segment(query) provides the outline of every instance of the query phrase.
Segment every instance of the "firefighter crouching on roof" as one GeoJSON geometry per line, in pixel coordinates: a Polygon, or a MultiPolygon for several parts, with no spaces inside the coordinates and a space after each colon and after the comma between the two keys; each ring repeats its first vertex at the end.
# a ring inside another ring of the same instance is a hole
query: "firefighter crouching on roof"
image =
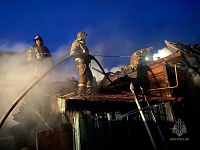
{"type": "MultiPolygon", "coordinates": [[[[39,77],[40,76],[48,69],[54,65],[54,61],[50,52],[48,48],[45,46],[44,45],[42,37],[41,37],[38,35],[34,37],[33,41],[35,41],[35,44],[28,49],[27,54],[27,59],[29,63],[33,68],[35,75],[35,77],[39,77]]],[[[48,83],[52,81],[51,74],[48,74],[43,80],[44,82],[48,83]]]]}
{"type": "Polygon", "coordinates": [[[130,65],[133,70],[133,71],[137,71],[137,69],[138,65],[143,64],[145,62],[145,58],[147,57],[148,52],[152,49],[154,48],[151,46],[149,46],[143,49],[141,49],[133,53],[130,60],[130,65]]]}
{"type": "Polygon", "coordinates": [[[76,94],[83,96],[81,95],[90,94],[92,93],[92,87],[94,80],[93,75],[92,73],[89,65],[93,56],[89,54],[89,50],[85,43],[86,41],[87,33],[83,31],[81,31],[77,33],[77,38],[72,44],[70,51],[70,55],[74,55],[75,59],[75,64],[76,62],[77,69],[79,73],[78,89],[78,93],[76,94]]]}

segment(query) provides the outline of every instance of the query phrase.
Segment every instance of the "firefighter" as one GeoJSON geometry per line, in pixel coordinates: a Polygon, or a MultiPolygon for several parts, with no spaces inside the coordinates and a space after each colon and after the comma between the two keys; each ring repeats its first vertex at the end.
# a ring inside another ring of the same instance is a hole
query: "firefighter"
{"type": "MultiPolygon", "coordinates": [[[[54,61],[52,56],[49,50],[44,44],[42,37],[38,35],[36,35],[33,40],[36,43],[30,47],[29,48],[27,52],[27,59],[30,66],[30,69],[32,69],[34,77],[34,78],[38,78],[49,69],[54,65],[54,61]]],[[[35,86],[27,96],[28,101],[33,109],[34,109],[41,115],[43,115],[48,112],[50,108],[48,103],[49,99],[48,95],[52,92],[52,77],[51,73],[48,73],[41,81],[40,83],[35,86]]]]}
{"type": "Polygon", "coordinates": [[[89,54],[89,50],[87,46],[86,45],[86,40],[87,34],[85,31],[81,31],[77,33],[77,39],[72,43],[70,51],[70,55],[74,55],[75,59],[76,66],[79,73],[78,90],[77,94],[81,96],[87,94],[87,95],[92,93],[92,86],[94,81],[92,72],[91,71],[89,64],[91,63],[91,59],[93,59],[93,56],[89,54]]]}
{"type": "Polygon", "coordinates": [[[143,49],[141,49],[133,53],[130,60],[130,64],[131,68],[135,71],[137,70],[138,65],[143,64],[145,61],[145,59],[148,53],[152,48],[153,50],[153,47],[151,46],[149,46],[143,49]]]}
{"type": "MultiPolygon", "coordinates": [[[[37,35],[38,36],[35,36],[33,40],[36,43],[28,49],[27,54],[27,58],[29,63],[33,68],[35,76],[36,77],[37,77],[41,76],[44,72],[45,71],[54,65],[54,61],[52,56],[49,50],[44,44],[43,40],[41,36],[37,35]]],[[[45,80],[42,81],[49,83],[47,82],[51,82],[52,78],[51,79],[51,74],[47,74],[49,75],[43,79],[45,80]]]]}

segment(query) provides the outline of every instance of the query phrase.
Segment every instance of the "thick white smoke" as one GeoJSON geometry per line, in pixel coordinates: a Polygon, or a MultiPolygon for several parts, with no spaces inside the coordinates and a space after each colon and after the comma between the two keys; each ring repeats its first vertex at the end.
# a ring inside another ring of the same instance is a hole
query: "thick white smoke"
{"type": "MultiPolygon", "coordinates": [[[[20,54],[7,55],[3,55],[0,59],[0,65],[1,63],[0,70],[0,96],[1,94],[0,101],[0,113],[1,117],[9,109],[12,104],[12,103],[18,96],[27,86],[33,79],[33,74],[30,70],[27,65],[27,62],[25,61],[25,57],[24,53],[20,53],[20,54]]],[[[17,108],[13,110],[13,112],[17,112],[18,111],[18,107],[15,107],[17,108]]],[[[13,116],[8,116],[11,117],[13,116]]]]}
{"type": "MultiPolygon", "coordinates": [[[[0,110],[0,117],[2,118],[11,107],[13,102],[17,99],[22,92],[36,80],[35,78],[34,71],[30,67],[27,62],[27,57],[26,53],[30,45],[23,43],[19,43],[11,46],[8,44],[4,44],[0,46],[1,53],[0,54],[0,110]]],[[[52,70],[53,81],[57,81],[57,80],[61,81],[66,80],[67,77],[75,76],[76,74],[76,68],[72,65],[74,65],[74,60],[72,59],[68,61],[67,61],[62,65],[52,70]]],[[[13,120],[13,114],[15,114],[19,112],[19,108],[24,104],[29,103],[30,100],[33,105],[37,105],[37,101],[33,99],[31,100],[29,99],[27,100],[28,95],[35,89],[37,85],[35,85],[20,101],[12,111],[6,120],[3,126],[10,127],[15,125],[19,123],[13,120]]],[[[66,49],[68,49],[64,47],[61,47],[57,52],[59,53],[52,53],[55,63],[59,61],[70,54],[69,53],[66,49]]],[[[40,89],[39,92],[42,93],[48,92],[46,90],[40,89]]]]}
{"type": "Polygon", "coordinates": [[[173,54],[173,52],[169,49],[167,47],[163,47],[165,48],[160,49],[154,54],[153,55],[153,60],[157,60],[161,58],[163,58],[171,54],[173,54]]]}

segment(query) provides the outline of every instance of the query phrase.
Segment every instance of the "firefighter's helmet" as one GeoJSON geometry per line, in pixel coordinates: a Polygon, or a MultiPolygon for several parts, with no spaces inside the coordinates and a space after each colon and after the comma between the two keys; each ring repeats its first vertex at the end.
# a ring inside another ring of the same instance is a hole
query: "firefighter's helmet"
{"type": "Polygon", "coordinates": [[[153,49],[153,46],[150,46],[146,47],[146,50],[149,51],[153,49]]]}
{"type": "Polygon", "coordinates": [[[84,31],[81,31],[77,33],[77,38],[84,39],[86,38],[88,34],[84,31]]]}
{"type": "Polygon", "coordinates": [[[43,43],[43,40],[41,36],[37,35],[36,35],[33,40],[33,41],[37,41],[35,40],[40,39],[43,43]]]}

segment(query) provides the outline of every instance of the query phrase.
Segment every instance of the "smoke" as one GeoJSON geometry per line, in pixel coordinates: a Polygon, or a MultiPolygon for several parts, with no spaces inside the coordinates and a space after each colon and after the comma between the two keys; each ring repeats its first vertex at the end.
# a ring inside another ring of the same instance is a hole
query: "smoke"
{"type": "MultiPolygon", "coordinates": [[[[78,75],[74,60],[73,58],[72,58],[68,60],[57,67],[52,71],[53,81],[64,81],[67,79],[65,78],[74,77],[76,80],[78,77],[78,75]]],[[[56,64],[58,62],[67,56],[69,56],[69,52],[71,44],[65,44],[67,45],[63,45],[59,47],[58,48],[55,53],[52,53],[52,55],[56,64]]]]}
{"type": "Polygon", "coordinates": [[[114,72],[121,71],[121,68],[125,65],[119,65],[115,67],[112,67],[110,70],[110,72],[116,73],[114,72]]]}
{"type": "MultiPolygon", "coordinates": [[[[102,70],[100,68],[97,63],[93,60],[91,62],[91,70],[93,75],[96,79],[97,82],[101,81],[104,77],[102,70]],[[93,69],[92,68],[98,69],[101,73],[100,73],[93,69]]],[[[91,55],[96,54],[103,55],[104,53],[104,48],[102,44],[100,43],[96,44],[96,45],[89,48],[89,49],[93,50],[91,51],[90,52],[91,55]]],[[[95,57],[102,66],[103,67],[105,72],[108,72],[108,69],[104,67],[102,61],[103,63],[104,59],[103,57],[96,57],[98,56],[95,57]]]]}
{"type": "MultiPolygon", "coordinates": [[[[25,89],[29,86],[36,80],[34,71],[31,67],[27,62],[27,57],[26,53],[30,45],[23,43],[19,43],[12,45],[7,43],[0,46],[0,50],[2,50],[0,54],[0,111],[0,117],[2,118],[11,107],[13,103],[25,89]]],[[[42,99],[40,99],[40,95],[44,94],[45,95],[51,91],[40,86],[41,81],[36,85],[24,96],[12,111],[9,115],[4,124],[3,127],[9,128],[20,123],[13,120],[13,114],[18,114],[19,110],[23,104],[32,104],[29,106],[37,106],[41,104],[42,99]],[[30,94],[35,94],[35,98],[31,99],[29,98],[30,94]]],[[[74,65],[74,61],[72,58],[70,61],[66,61],[65,64],[56,68],[51,73],[54,81],[61,80],[66,80],[67,77],[76,76],[76,68],[72,65],[74,65]]],[[[69,55],[68,46],[61,46],[57,51],[57,53],[52,53],[55,63],[59,61],[65,57],[69,55]]],[[[52,90],[50,86],[49,89],[52,90]]],[[[31,109],[35,107],[29,108],[31,109]]],[[[52,94],[54,93],[49,93],[52,94]]]]}
{"type": "Polygon", "coordinates": [[[168,47],[163,47],[165,48],[160,49],[154,54],[153,55],[153,60],[157,60],[161,58],[163,58],[171,54],[173,54],[173,51],[167,48],[168,47]]]}
{"type": "MultiPolygon", "coordinates": [[[[0,117],[2,118],[11,107],[13,103],[19,96],[29,85],[35,81],[35,77],[34,72],[30,67],[27,62],[27,58],[26,53],[30,45],[25,43],[18,43],[13,45],[7,44],[1,44],[0,49],[6,53],[0,53],[0,85],[0,117]]],[[[19,112],[24,104],[30,104],[30,110],[35,108],[35,106],[41,105],[43,99],[39,99],[42,94],[47,94],[52,95],[57,89],[51,89],[55,87],[49,87],[50,90],[39,87],[41,81],[31,89],[20,101],[15,107],[9,115],[4,124],[2,128],[9,128],[19,124],[18,122],[13,120],[15,115],[19,112]],[[30,99],[30,95],[34,95],[34,99],[30,99]],[[52,93],[48,93],[52,90],[52,93]]],[[[53,81],[66,81],[66,78],[73,77],[77,80],[79,78],[77,69],[75,65],[74,58],[71,58],[57,67],[51,71],[53,81]]],[[[55,64],[67,56],[69,56],[69,51],[71,47],[71,43],[60,46],[52,55],[55,62],[55,64]]],[[[103,48],[102,44],[98,44],[91,48],[93,54],[103,54],[103,48]]],[[[104,77],[104,75],[92,69],[91,70],[97,82],[102,80],[104,77]]],[[[92,59],[91,64],[91,68],[94,67],[101,71],[98,65],[92,59]]],[[[105,58],[97,57],[98,61],[99,61],[101,65],[105,58]]],[[[105,70],[105,72],[109,72],[109,69],[102,66],[105,70]]],[[[52,123],[56,120],[52,119],[52,123]]],[[[112,68],[111,71],[115,71],[112,68]]],[[[6,130],[7,133],[10,130],[6,130]]]]}
{"type": "MultiPolygon", "coordinates": [[[[27,64],[24,53],[15,54],[13,53],[12,55],[8,54],[1,56],[0,63],[1,64],[0,69],[0,96],[1,94],[0,101],[0,116],[2,117],[3,114],[9,109],[12,104],[12,103],[18,96],[27,86],[33,78],[33,74],[30,70],[28,66],[25,64],[27,64]]],[[[13,121],[12,120],[12,116],[9,116],[7,122],[13,122],[8,124],[11,125],[15,122],[13,121]]],[[[17,112],[19,107],[17,106],[13,111],[13,113],[17,112]]]]}
{"type": "Polygon", "coordinates": [[[29,44],[20,42],[20,43],[11,44],[9,41],[4,41],[6,40],[2,41],[0,40],[1,41],[0,50],[8,51],[13,52],[22,52],[27,50],[30,45],[29,44]]]}
{"type": "MultiPolygon", "coordinates": [[[[110,70],[107,66],[109,65],[107,63],[105,68],[105,66],[103,66],[104,62],[108,62],[108,61],[104,59],[106,59],[110,60],[111,63],[111,61],[110,58],[100,57],[96,56],[96,58],[100,64],[101,64],[103,68],[106,73],[111,72],[115,73],[117,71],[121,71],[122,66],[125,66],[123,65],[118,65],[110,68],[110,70]]],[[[98,66],[96,62],[92,61],[91,62],[91,68],[99,69],[97,70],[101,71],[99,72],[93,69],[91,69],[91,70],[93,74],[93,76],[95,76],[97,82],[103,81],[102,80],[105,76],[99,66],[98,66]],[[99,73],[101,72],[102,72],[103,73],[99,73]]],[[[99,43],[94,46],[89,49],[93,49],[92,50],[91,54],[95,54],[102,55],[102,56],[107,54],[108,53],[104,50],[106,49],[104,45],[101,43],[99,43]]],[[[116,64],[114,61],[114,63],[112,62],[112,64],[116,64]]],[[[111,60],[113,61],[115,60],[111,60]]]]}
{"type": "MultiPolygon", "coordinates": [[[[34,71],[32,70],[27,62],[27,57],[26,53],[30,45],[25,43],[19,43],[12,45],[7,43],[1,45],[0,49],[2,50],[0,54],[0,84],[0,117],[2,118],[12,105],[12,104],[26,88],[36,80],[35,78],[34,71]]],[[[20,101],[12,111],[9,115],[4,124],[3,127],[9,128],[20,123],[13,120],[13,115],[18,113],[20,108],[25,104],[30,103],[33,107],[29,109],[31,109],[41,104],[40,95],[45,94],[49,92],[47,89],[41,88],[38,85],[41,81],[31,89],[20,101]],[[30,100],[29,96],[32,94],[35,94],[35,98],[30,100]]],[[[53,70],[51,72],[53,81],[66,81],[66,78],[73,77],[78,80],[78,74],[73,57],[65,62],[58,66],[53,70]]],[[[60,61],[67,56],[69,56],[69,51],[72,43],[60,46],[52,55],[55,62],[55,64],[60,61]]],[[[91,69],[93,73],[97,80],[100,80],[105,76],[91,69]]],[[[97,46],[93,48],[100,54],[102,48],[97,46]]],[[[92,60],[91,66],[99,69],[96,63],[92,60]]],[[[57,90],[50,87],[48,88],[55,92],[57,90]]],[[[98,57],[100,64],[103,59],[98,57]]],[[[50,93],[51,96],[54,93],[50,93]]],[[[108,71],[105,69],[106,73],[108,71]]]]}

